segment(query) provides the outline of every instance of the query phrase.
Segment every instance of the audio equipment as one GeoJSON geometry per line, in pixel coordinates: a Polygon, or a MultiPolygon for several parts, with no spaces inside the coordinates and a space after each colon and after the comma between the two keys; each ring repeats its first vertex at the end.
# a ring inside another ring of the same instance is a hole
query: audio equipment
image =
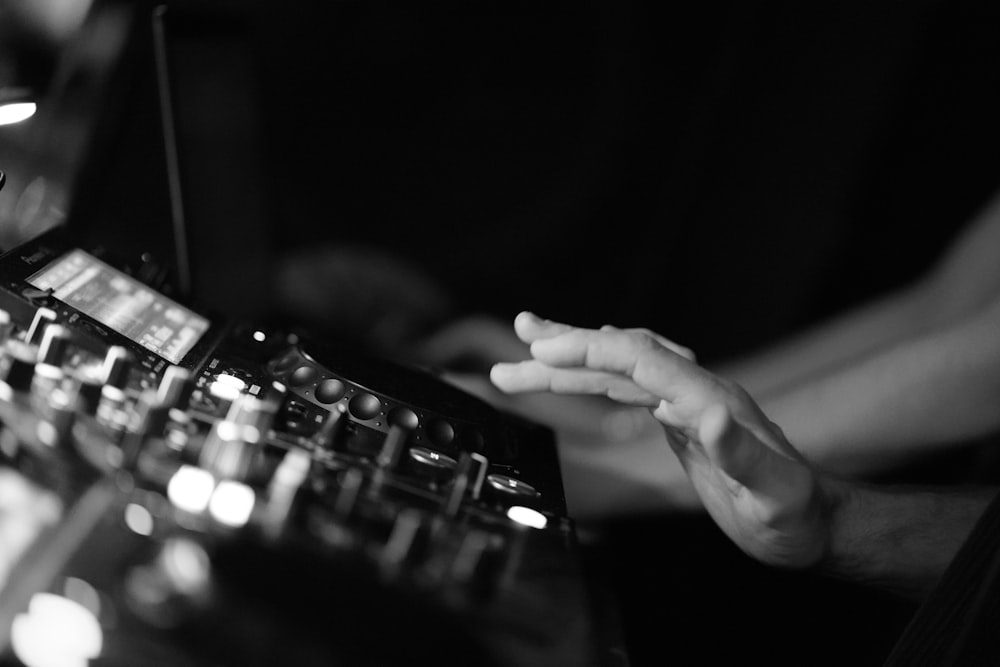
{"type": "Polygon", "coordinates": [[[424,371],[311,340],[301,332],[267,330],[252,324],[218,321],[162,294],[93,251],[69,244],[66,232],[58,228],[0,257],[0,473],[15,481],[0,482],[4,513],[0,531],[18,537],[3,540],[4,587],[0,593],[0,631],[6,664],[213,665],[333,664],[342,665],[445,664],[598,665],[600,653],[573,523],[567,515],[553,433],[544,427],[507,414],[424,371]],[[69,662],[48,661],[53,651],[69,662]]]}

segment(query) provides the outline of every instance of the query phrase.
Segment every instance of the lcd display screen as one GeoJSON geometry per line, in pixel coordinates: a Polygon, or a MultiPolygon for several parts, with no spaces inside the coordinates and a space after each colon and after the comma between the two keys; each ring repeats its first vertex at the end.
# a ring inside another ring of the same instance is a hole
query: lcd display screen
{"type": "Polygon", "coordinates": [[[179,363],[209,329],[211,323],[205,318],[82,250],[76,249],[59,258],[28,278],[27,282],[38,289],[51,290],[54,297],[174,364],[179,363]]]}

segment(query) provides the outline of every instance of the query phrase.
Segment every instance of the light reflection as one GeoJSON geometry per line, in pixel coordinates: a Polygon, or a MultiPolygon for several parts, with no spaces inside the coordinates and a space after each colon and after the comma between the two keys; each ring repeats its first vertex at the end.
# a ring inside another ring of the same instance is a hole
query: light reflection
{"type": "Polygon", "coordinates": [[[529,527],[539,529],[544,529],[547,524],[547,518],[541,513],[536,510],[522,506],[511,506],[507,512],[507,517],[517,523],[529,527]]]}
{"type": "Polygon", "coordinates": [[[214,478],[207,470],[185,465],[178,469],[168,483],[167,492],[168,497],[176,508],[195,514],[203,512],[208,506],[215,484],[214,478]]]}
{"type": "Polygon", "coordinates": [[[147,536],[153,535],[154,521],[152,514],[143,506],[135,503],[129,503],[126,507],[124,513],[124,520],[127,526],[134,532],[140,535],[147,536]]]}
{"type": "Polygon", "coordinates": [[[97,618],[83,605],[53,593],[39,592],[32,597],[26,612],[17,615],[11,625],[11,645],[16,656],[27,667],[85,667],[89,661],[99,656],[103,646],[103,634],[97,618]]]}
{"type": "Polygon", "coordinates": [[[255,501],[255,496],[253,490],[244,484],[230,480],[222,480],[211,497],[209,509],[212,516],[222,524],[233,527],[240,527],[248,523],[255,501]]]}
{"type": "Polygon", "coordinates": [[[37,109],[36,103],[32,102],[18,102],[14,103],[0,104],[0,125],[7,125],[17,123],[25,120],[34,115],[37,109]]]}

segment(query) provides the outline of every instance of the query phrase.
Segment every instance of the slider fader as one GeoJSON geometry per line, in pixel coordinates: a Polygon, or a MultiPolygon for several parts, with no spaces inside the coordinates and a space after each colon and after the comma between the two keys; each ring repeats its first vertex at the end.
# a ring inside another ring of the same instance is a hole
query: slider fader
{"type": "Polygon", "coordinates": [[[548,429],[507,414],[423,371],[308,339],[304,334],[217,321],[169,298],[92,252],[73,246],[54,233],[0,257],[0,459],[3,551],[0,561],[0,664],[191,665],[606,665],[572,522],[567,513],[553,434],[548,429]]]}

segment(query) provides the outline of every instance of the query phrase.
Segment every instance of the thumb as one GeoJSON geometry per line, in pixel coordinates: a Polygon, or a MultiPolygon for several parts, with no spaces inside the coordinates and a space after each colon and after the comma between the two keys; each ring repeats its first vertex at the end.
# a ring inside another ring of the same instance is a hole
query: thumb
{"type": "Polygon", "coordinates": [[[752,490],[758,489],[768,481],[770,459],[774,453],[734,419],[728,407],[722,404],[710,405],[704,412],[699,429],[699,439],[711,461],[729,477],[752,490]]]}

